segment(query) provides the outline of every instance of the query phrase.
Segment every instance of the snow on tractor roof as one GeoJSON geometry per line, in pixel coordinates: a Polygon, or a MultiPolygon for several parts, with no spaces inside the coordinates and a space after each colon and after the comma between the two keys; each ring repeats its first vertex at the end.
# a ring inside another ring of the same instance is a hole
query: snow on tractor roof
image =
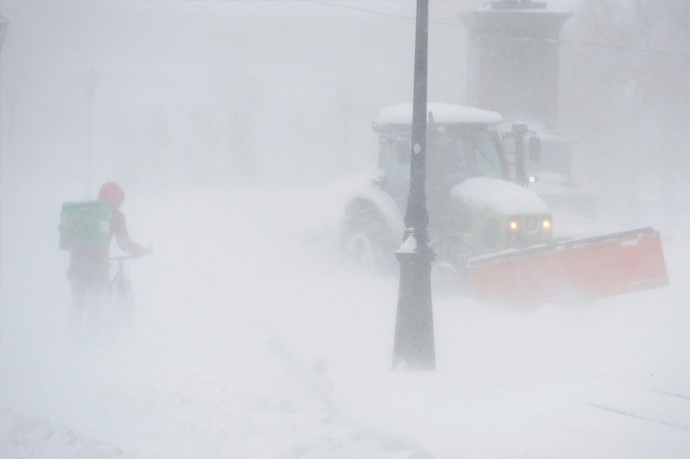
{"type": "MultiPolygon", "coordinates": [[[[475,108],[451,104],[433,103],[427,104],[427,112],[432,112],[434,123],[445,124],[490,124],[502,122],[502,117],[499,113],[475,108]]],[[[412,122],[412,103],[406,103],[385,108],[380,113],[376,122],[378,126],[395,125],[410,125],[412,122]]]]}

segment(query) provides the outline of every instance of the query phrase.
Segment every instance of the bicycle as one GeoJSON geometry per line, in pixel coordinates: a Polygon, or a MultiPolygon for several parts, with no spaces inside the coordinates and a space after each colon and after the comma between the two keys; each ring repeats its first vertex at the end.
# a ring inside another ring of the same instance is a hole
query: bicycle
{"type": "Polygon", "coordinates": [[[78,293],[81,307],[73,310],[71,324],[73,334],[81,339],[99,342],[110,337],[126,328],[132,320],[134,302],[132,293],[131,282],[126,275],[126,271],[124,267],[125,261],[137,257],[129,255],[110,258],[107,283],[103,284],[98,283],[80,286],[78,293]],[[114,275],[110,275],[113,264],[117,264],[114,275]]]}
{"type": "MultiPolygon", "coordinates": [[[[116,321],[121,322],[129,320],[133,314],[134,302],[132,291],[131,281],[126,275],[124,267],[125,261],[137,258],[137,256],[131,255],[110,257],[111,265],[114,261],[117,265],[115,272],[109,282],[108,294],[110,306],[113,317],[116,321]]],[[[116,324],[121,326],[121,323],[116,324]]]]}

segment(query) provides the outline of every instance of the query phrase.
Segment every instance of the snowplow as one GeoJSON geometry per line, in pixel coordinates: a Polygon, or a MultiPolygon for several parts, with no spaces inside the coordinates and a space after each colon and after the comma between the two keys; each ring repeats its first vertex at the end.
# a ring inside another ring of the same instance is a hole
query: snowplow
{"type": "Polygon", "coordinates": [[[496,254],[469,260],[469,269],[471,273],[473,292],[479,299],[526,304],[609,296],[668,285],[668,281],[660,235],[652,227],[591,238],[568,241],[535,247],[519,251],[496,254]]]}
{"type": "MultiPolygon", "coordinates": [[[[523,126],[502,135],[497,131],[503,116],[494,112],[456,105],[429,103],[428,108],[426,183],[430,242],[436,256],[432,270],[432,282],[457,286],[483,300],[528,304],[534,304],[578,298],[595,298],[663,286],[668,282],[660,234],[651,227],[583,239],[556,237],[558,223],[544,202],[519,175],[525,164],[509,164],[502,146],[506,139],[513,139],[526,154],[516,156],[517,161],[539,160],[540,140],[523,126]]],[[[395,256],[404,229],[403,218],[409,187],[412,104],[402,104],[383,109],[372,126],[379,138],[378,168],[373,178],[354,193],[347,205],[342,230],[342,252],[348,263],[391,272],[398,266],[395,256]]]]}

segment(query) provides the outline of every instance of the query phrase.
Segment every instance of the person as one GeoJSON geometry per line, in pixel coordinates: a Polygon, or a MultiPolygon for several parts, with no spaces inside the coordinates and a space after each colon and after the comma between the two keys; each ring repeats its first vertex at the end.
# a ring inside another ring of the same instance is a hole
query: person
{"type": "MultiPolygon", "coordinates": [[[[71,286],[73,324],[77,326],[85,310],[90,307],[94,307],[100,302],[105,300],[109,292],[109,244],[104,247],[75,246],[70,251],[70,261],[67,276],[71,286]]],[[[136,256],[142,256],[149,255],[152,251],[151,247],[146,247],[133,241],[130,237],[127,227],[125,216],[119,208],[125,200],[125,194],[121,187],[115,182],[105,182],[100,189],[98,199],[108,202],[112,207],[112,215],[110,227],[110,241],[114,237],[120,249],[129,254],[136,256]]]]}

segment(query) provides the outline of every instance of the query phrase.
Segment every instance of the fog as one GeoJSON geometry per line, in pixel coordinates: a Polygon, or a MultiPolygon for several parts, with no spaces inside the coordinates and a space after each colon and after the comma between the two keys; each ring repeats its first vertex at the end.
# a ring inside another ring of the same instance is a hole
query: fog
{"type": "MultiPolygon", "coordinates": [[[[649,225],[661,230],[671,285],[665,288],[574,304],[548,304],[524,310],[468,298],[434,296],[438,370],[427,373],[390,371],[398,280],[350,270],[340,264],[337,235],[344,205],[355,184],[376,167],[377,139],[370,125],[383,107],[411,100],[415,1],[176,1],[96,2],[0,0],[0,15],[10,23],[0,53],[0,455],[4,457],[319,457],[481,457],[683,457],[690,448],[690,150],[690,9],[685,1],[549,1],[549,6],[573,13],[560,35],[559,133],[574,140],[574,179],[597,199],[598,213],[577,222],[590,234],[649,225]],[[95,198],[102,182],[120,182],[127,195],[123,208],[133,240],[153,246],[153,255],[127,263],[135,298],[135,316],[129,328],[94,340],[79,341],[69,334],[68,253],[59,250],[58,226],[61,203],[95,198]]],[[[481,7],[482,1],[431,1],[429,101],[468,104],[468,33],[457,15],[481,7]]]]}
{"type": "MultiPolygon", "coordinates": [[[[361,170],[372,164],[370,123],[381,107],[408,98],[414,22],[399,16],[413,17],[414,4],[384,2],[379,6],[388,16],[309,2],[236,2],[119,3],[17,4],[5,2],[6,15],[13,20],[3,56],[4,117],[15,126],[7,129],[7,145],[18,168],[27,167],[28,156],[41,163],[60,156],[61,169],[72,178],[81,173],[89,151],[92,155],[94,184],[115,170],[133,181],[155,184],[186,183],[228,183],[251,177],[271,181],[313,181],[361,170]],[[41,126],[51,138],[26,135],[29,120],[39,105],[42,109],[41,126]]],[[[463,84],[454,82],[461,74],[462,53],[442,43],[459,41],[462,31],[440,26],[434,58],[455,71],[439,75],[435,98],[460,100],[463,84]]]]}
{"type": "Polygon", "coordinates": [[[604,210],[632,223],[640,224],[651,219],[656,225],[688,226],[687,212],[677,211],[688,207],[690,167],[688,148],[690,84],[688,53],[690,46],[690,15],[687,2],[661,1],[607,2],[583,1],[564,27],[561,57],[561,128],[580,143],[578,150],[580,179],[588,183],[599,195],[604,210]]]}

